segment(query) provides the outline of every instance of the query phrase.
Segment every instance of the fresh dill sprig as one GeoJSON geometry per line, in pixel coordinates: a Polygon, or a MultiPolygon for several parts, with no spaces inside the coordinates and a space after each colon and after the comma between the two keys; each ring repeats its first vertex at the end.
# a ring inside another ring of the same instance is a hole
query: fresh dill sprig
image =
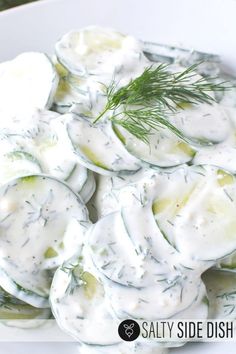
{"type": "Polygon", "coordinates": [[[172,131],[176,135],[184,140],[188,140],[179,129],[176,128],[169,120],[170,115],[175,113],[184,104],[188,104],[195,105],[201,103],[206,103],[211,104],[216,101],[212,93],[219,91],[223,91],[229,87],[225,87],[225,82],[218,83],[214,83],[214,77],[209,81],[199,76],[195,71],[199,64],[195,64],[186,69],[181,72],[172,72],[168,64],[161,64],[156,67],[152,66],[146,68],[140,76],[132,80],[125,86],[118,89],[114,80],[110,86],[106,88],[107,103],[105,108],[93,123],[98,122],[106,113],[111,112],[110,120],[114,123],[120,125],[137,138],[148,144],[148,138],[152,130],[157,130],[160,128],[166,128],[172,131]]]}

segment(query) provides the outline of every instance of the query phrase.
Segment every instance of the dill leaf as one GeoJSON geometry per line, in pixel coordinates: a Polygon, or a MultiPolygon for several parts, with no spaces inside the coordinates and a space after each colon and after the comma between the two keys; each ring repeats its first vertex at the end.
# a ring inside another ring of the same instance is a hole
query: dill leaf
{"type": "Polygon", "coordinates": [[[186,104],[196,105],[202,103],[212,104],[215,100],[213,93],[228,89],[225,82],[217,83],[213,77],[209,81],[204,78],[199,76],[195,71],[199,64],[195,64],[180,72],[173,72],[168,64],[161,64],[154,66],[147,67],[140,76],[132,80],[126,85],[118,89],[114,80],[106,89],[107,103],[105,108],[93,123],[98,122],[107,112],[111,112],[109,119],[114,123],[120,125],[137,138],[148,144],[148,139],[153,130],[158,130],[161,128],[166,128],[183,140],[190,141],[186,136],[169,121],[170,115],[174,114],[177,110],[182,108],[181,105],[186,104]]]}

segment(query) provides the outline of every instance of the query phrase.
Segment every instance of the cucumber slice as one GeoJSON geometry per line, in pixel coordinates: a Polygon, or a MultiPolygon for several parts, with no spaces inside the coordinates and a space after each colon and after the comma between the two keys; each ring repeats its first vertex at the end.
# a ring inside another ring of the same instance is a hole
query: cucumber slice
{"type": "Polygon", "coordinates": [[[83,186],[79,192],[79,193],[86,204],[89,200],[90,200],[96,189],[96,184],[93,172],[89,170],[87,170],[88,174],[88,177],[85,184],[83,186]]]}
{"type": "Polygon", "coordinates": [[[193,166],[176,170],[174,173],[167,174],[163,180],[156,189],[157,198],[153,203],[153,212],[160,228],[168,240],[180,253],[189,255],[190,258],[197,260],[207,261],[220,259],[233,252],[236,248],[235,226],[236,196],[236,180],[234,176],[226,171],[210,166],[193,166]]]}
{"type": "Polygon", "coordinates": [[[63,145],[61,140],[54,136],[51,136],[48,140],[43,140],[38,148],[38,153],[44,173],[52,175],[52,176],[61,180],[67,180],[73,172],[75,168],[76,164],[75,160],[70,155],[66,155],[65,151],[66,147],[64,143],[64,152],[63,149],[63,145]]]}
{"type": "Polygon", "coordinates": [[[85,79],[80,78],[68,73],[67,75],[61,77],[59,82],[58,89],[54,98],[54,109],[59,112],[63,113],[74,110],[78,113],[85,116],[90,117],[95,119],[104,108],[106,103],[106,96],[104,92],[104,86],[101,82],[94,79],[94,77],[90,77],[85,79]]]}
{"type": "MultiPolygon", "coordinates": [[[[193,164],[200,165],[210,164],[229,171],[234,174],[236,173],[236,153],[235,127],[236,123],[235,118],[236,114],[235,108],[227,106],[228,105],[221,104],[221,108],[220,112],[224,109],[227,115],[226,123],[227,125],[227,119],[231,121],[230,133],[226,139],[220,143],[216,145],[206,147],[202,147],[197,153],[194,158],[193,164]]],[[[215,121],[212,125],[216,131],[218,128],[218,124],[215,121]]],[[[222,125],[222,124],[219,124],[222,128],[223,135],[225,130],[222,125]]],[[[231,105],[235,100],[231,97],[232,100],[231,105]]],[[[226,96],[231,95],[228,91],[226,96]]],[[[207,132],[210,129],[206,129],[207,132]]]]}
{"type": "Polygon", "coordinates": [[[202,320],[208,318],[209,310],[209,302],[206,291],[206,287],[202,284],[200,288],[198,296],[191,306],[185,310],[178,314],[177,318],[180,319],[198,319],[202,320]]]}
{"type": "MultiPolygon", "coordinates": [[[[157,247],[158,240],[163,238],[154,222],[154,226],[147,224],[145,226],[145,233],[152,236],[146,239],[143,230],[138,231],[129,227],[126,213],[122,209],[122,213],[118,212],[110,214],[98,221],[91,231],[88,240],[91,251],[91,256],[95,265],[102,274],[113,281],[127,286],[131,285],[135,287],[143,287],[153,284],[157,278],[157,273],[166,274],[170,270],[168,264],[162,261],[158,263],[156,260],[167,258],[167,251],[165,248],[161,259],[158,251],[161,247],[157,247]],[[146,262],[142,261],[146,254],[146,262]]],[[[139,214],[132,211],[130,217],[136,220],[139,214]]],[[[174,252],[170,248],[169,253],[174,252]]],[[[143,214],[146,211],[142,210],[143,214]]],[[[163,278],[161,274],[161,279],[163,278]]]]}
{"type": "Polygon", "coordinates": [[[49,137],[52,132],[50,126],[51,121],[59,117],[58,113],[52,111],[35,109],[29,112],[28,111],[21,113],[21,112],[11,119],[5,120],[0,121],[1,139],[5,137],[9,143],[17,144],[20,151],[23,146],[27,152],[32,152],[28,149],[34,149],[34,142],[36,146],[42,138],[49,137]]]}
{"type": "Polygon", "coordinates": [[[36,308],[14,297],[7,293],[4,289],[0,288],[0,322],[8,326],[12,326],[20,328],[30,328],[35,327],[43,323],[42,319],[48,319],[51,317],[51,313],[50,309],[45,308],[45,309],[36,308]]]}
{"type": "Polygon", "coordinates": [[[149,144],[146,144],[132,135],[127,131],[123,128],[118,126],[113,125],[113,129],[117,136],[121,141],[129,152],[134,156],[143,161],[152,165],[160,167],[170,167],[179,165],[185,163],[190,162],[194,157],[196,153],[195,149],[185,142],[179,139],[172,133],[160,128],[160,131],[153,131],[149,138],[149,144]]]}
{"type": "MultiPolygon", "coordinates": [[[[13,160],[14,157],[14,164],[9,164],[9,161],[6,161],[6,165],[13,166],[20,163],[20,157],[22,157],[22,171],[24,172],[24,164],[23,156],[32,163],[37,161],[38,168],[31,171],[31,174],[41,172],[52,175],[58,178],[64,179],[70,174],[75,164],[75,159],[69,157],[66,148],[66,144],[62,145],[61,139],[60,141],[57,136],[59,133],[54,126],[53,121],[58,119],[59,115],[55,112],[35,110],[35,112],[26,115],[23,120],[19,116],[15,122],[8,127],[8,122],[4,123],[2,136],[1,137],[1,146],[7,157],[9,156],[13,160]],[[16,151],[15,156],[12,155],[12,151],[16,151]],[[20,151],[24,151],[24,155],[19,153],[20,151]]],[[[22,173],[24,176],[26,173],[22,173]]]]}
{"type": "Polygon", "coordinates": [[[50,108],[58,83],[58,76],[51,61],[47,55],[37,52],[28,52],[20,55],[11,61],[0,64],[0,94],[1,98],[0,111],[1,116],[5,117],[5,120],[13,118],[21,113],[30,112],[36,108],[42,109],[46,108],[50,108]]]}
{"type": "Polygon", "coordinates": [[[177,253],[163,238],[154,220],[150,206],[146,208],[128,208],[121,213],[117,212],[104,217],[91,228],[88,236],[89,252],[94,265],[97,269],[102,280],[105,292],[116,315],[120,318],[127,316],[134,318],[151,320],[171,317],[192,305],[198,295],[201,284],[199,277],[199,270],[196,272],[179,264],[179,257],[177,253]],[[157,296],[160,301],[154,301],[157,296]],[[130,298],[128,302],[124,299],[130,298]]]}
{"type": "Polygon", "coordinates": [[[234,136],[230,138],[232,139],[227,140],[227,141],[217,145],[207,147],[200,149],[196,155],[195,156],[193,161],[191,162],[195,165],[201,165],[210,164],[226,170],[232,173],[232,174],[236,174],[236,153],[235,142],[235,138],[234,136]]]}
{"type": "Polygon", "coordinates": [[[76,161],[73,155],[73,150],[70,142],[66,134],[65,126],[64,126],[62,117],[58,116],[57,118],[44,123],[41,129],[41,133],[34,140],[35,148],[35,152],[39,157],[42,167],[44,173],[49,174],[59,179],[63,180],[67,180],[74,170],[76,165],[76,161]]]}
{"type": "Polygon", "coordinates": [[[95,172],[97,172],[103,175],[111,175],[118,172],[129,173],[133,173],[140,169],[141,165],[140,161],[128,153],[113,131],[110,122],[94,125],[84,118],[75,115],[71,115],[71,119],[67,125],[67,129],[69,137],[74,147],[74,151],[77,157],[78,162],[95,172]]]}
{"type": "Polygon", "coordinates": [[[48,272],[61,264],[79,250],[83,241],[83,235],[86,230],[89,223],[87,211],[83,203],[77,195],[63,183],[50,177],[39,175],[36,175],[27,177],[15,179],[4,186],[0,188],[0,234],[1,232],[0,245],[2,256],[0,262],[0,285],[8,292],[14,296],[36,307],[47,307],[49,291],[51,279],[48,272]]]}
{"type": "Polygon", "coordinates": [[[152,321],[175,317],[176,318],[184,311],[192,306],[196,301],[200,290],[203,285],[198,275],[185,272],[186,273],[177,273],[172,272],[167,278],[164,275],[163,281],[156,284],[142,288],[136,288],[132,286],[125,286],[108,280],[104,280],[104,287],[106,295],[110,305],[118,318],[132,318],[142,320],[152,321]],[[157,297],[160,301],[156,301],[157,297]]]}
{"type": "MultiPolygon", "coordinates": [[[[150,169],[144,173],[140,180],[117,189],[114,186],[115,179],[113,177],[113,185],[108,188],[102,200],[104,212],[109,211],[109,205],[116,201],[116,210],[122,207],[129,208],[132,212],[138,204],[143,210],[146,205],[152,204],[152,209],[157,223],[163,235],[170,245],[178,251],[184,259],[186,266],[193,267],[198,263],[198,267],[202,266],[202,271],[212,266],[217,259],[223,258],[236,250],[236,240],[234,236],[235,220],[234,216],[235,212],[235,199],[236,187],[234,175],[212,166],[182,166],[181,168],[165,170],[150,169]]],[[[142,214],[134,220],[142,220],[142,214]]],[[[136,226],[141,230],[143,226],[136,226]]]]}
{"type": "MultiPolygon", "coordinates": [[[[191,306],[186,309],[172,318],[173,320],[177,319],[179,321],[183,319],[192,321],[193,319],[195,320],[199,319],[201,321],[208,318],[208,314],[209,302],[206,293],[206,289],[204,285],[202,284],[199,290],[199,293],[197,297],[191,306]]],[[[171,338],[168,338],[166,332],[161,335],[166,339],[166,342],[155,342],[159,339],[155,340],[156,339],[152,340],[152,345],[155,346],[155,344],[161,347],[169,348],[174,347],[179,347],[185,345],[189,340],[191,343],[191,339],[184,342],[179,340],[178,337],[177,333],[172,333],[171,338]],[[176,342],[172,341],[175,337],[178,341],[176,342]]]]}
{"type": "Polygon", "coordinates": [[[194,141],[199,141],[209,145],[219,143],[225,140],[230,134],[232,130],[232,123],[229,118],[226,112],[222,106],[216,103],[211,104],[201,103],[203,104],[182,106],[173,116],[171,123],[177,127],[185,136],[194,141]]]}
{"type": "MultiPolygon", "coordinates": [[[[110,351],[111,347],[115,349],[119,347],[120,338],[117,335],[117,328],[121,320],[113,316],[110,307],[106,301],[106,297],[102,284],[89,269],[88,264],[84,265],[82,259],[87,258],[84,252],[82,256],[73,259],[67,262],[56,271],[51,288],[50,300],[53,313],[60,327],[69,334],[81,342],[86,344],[83,348],[99,348],[110,351]]],[[[199,293],[194,302],[191,316],[197,314],[196,309],[202,301],[204,287],[201,282],[199,293]]],[[[143,344],[143,350],[155,346],[163,345],[161,343],[145,341],[143,344]]],[[[198,316],[205,316],[207,312],[204,304],[198,316]]],[[[188,318],[189,312],[180,318],[188,318]]]]}
{"type": "Polygon", "coordinates": [[[208,296],[209,300],[209,318],[220,319],[236,319],[236,274],[231,272],[216,270],[210,270],[204,273],[202,277],[207,289],[208,296]]]}
{"type": "Polygon", "coordinates": [[[140,63],[140,56],[142,56],[142,50],[139,42],[131,36],[127,36],[109,29],[99,27],[91,26],[82,29],[78,31],[72,31],[66,34],[56,43],[55,50],[58,61],[70,72],[75,75],[81,76],[94,75],[102,76],[107,75],[112,76],[116,68],[118,67],[127,73],[140,63]]]}
{"type": "Polygon", "coordinates": [[[118,335],[117,328],[120,321],[112,318],[104,298],[104,290],[102,285],[96,277],[81,263],[81,259],[77,257],[63,264],[56,272],[52,284],[50,296],[52,311],[60,327],[66,332],[81,342],[93,345],[111,345],[119,343],[121,340],[118,335]]]}
{"type": "MultiPolygon", "coordinates": [[[[207,319],[208,315],[208,299],[207,299],[205,286],[201,285],[198,296],[190,307],[178,314],[177,317],[178,320],[184,319],[185,320],[192,320],[192,319],[196,320],[198,319],[202,321],[202,320],[207,319]]],[[[168,337],[166,342],[160,342],[161,346],[169,348],[174,347],[179,347],[184,345],[189,341],[191,342],[191,340],[186,341],[187,342],[182,342],[178,340],[178,342],[173,342],[173,335],[170,341],[168,341],[168,337]]]]}
{"type": "Polygon", "coordinates": [[[115,211],[119,210],[119,207],[117,203],[117,200],[113,194],[112,195],[113,178],[96,174],[95,176],[96,180],[96,188],[95,192],[87,205],[87,207],[89,211],[90,218],[94,223],[104,216],[115,211]]]}
{"type": "MultiPolygon", "coordinates": [[[[142,47],[145,54],[150,60],[155,62],[176,63],[174,62],[180,63],[186,66],[188,66],[202,62],[209,65],[213,65],[215,64],[217,68],[219,67],[220,59],[218,55],[192,50],[180,48],[158,43],[152,42],[142,41],[142,47]]],[[[201,65],[196,69],[200,70],[203,69],[201,65]]]]}
{"type": "Polygon", "coordinates": [[[88,108],[89,98],[88,92],[84,87],[84,89],[80,87],[82,86],[83,88],[83,82],[81,79],[71,76],[73,75],[68,74],[68,75],[60,77],[60,79],[57,92],[56,93],[54,99],[54,104],[57,110],[59,109],[60,112],[62,112],[69,109],[74,103],[79,103],[83,102],[83,106],[86,104],[86,108],[82,107],[84,108],[85,112],[89,112],[89,106],[88,108]]]}
{"type": "Polygon", "coordinates": [[[107,215],[113,212],[120,210],[121,205],[120,200],[121,195],[123,190],[127,198],[124,195],[124,198],[127,202],[133,200],[135,194],[135,201],[134,206],[140,199],[140,193],[136,197],[135,192],[132,188],[133,185],[144,178],[147,173],[150,179],[150,171],[152,171],[152,175],[155,171],[149,168],[146,170],[143,168],[134,174],[111,176],[113,177],[99,175],[95,175],[96,179],[96,190],[91,200],[87,206],[91,215],[92,215],[94,222],[107,215]],[[127,189],[131,186],[130,190],[127,189]]]}
{"type": "Polygon", "coordinates": [[[83,166],[78,164],[76,164],[73,169],[71,174],[65,180],[66,183],[75,191],[80,194],[80,195],[85,203],[87,203],[90,199],[95,191],[96,187],[95,179],[92,171],[89,170],[83,166]]]}
{"type": "Polygon", "coordinates": [[[0,185],[4,184],[8,182],[12,179],[22,176],[36,174],[41,172],[41,168],[39,163],[37,159],[29,153],[24,151],[15,150],[0,156],[0,185]]]}
{"type": "MultiPolygon", "coordinates": [[[[174,200],[174,196],[177,190],[175,182],[173,183],[174,177],[177,179],[179,169],[161,170],[148,169],[124,179],[120,179],[119,176],[108,179],[103,177],[99,179],[100,183],[98,193],[92,201],[97,211],[99,218],[112,212],[122,210],[123,221],[127,230],[132,230],[128,233],[134,236],[137,241],[136,248],[138,249],[140,245],[145,249],[147,248],[147,243],[145,239],[146,235],[156,235],[150,237],[154,239],[155,248],[154,252],[160,252],[159,257],[167,259],[170,258],[173,265],[179,263],[188,268],[198,269],[202,273],[216,262],[201,260],[196,257],[189,256],[189,252],[178,252],[175,243],[170,241],[167,234],[160,227],[156,222],[155,214],[159,212],[170,204],[174,200]]],[[[116,238],[116,232],[112,235],[116,238]]],[[[188,169],[187,165],[183,170],[188,169]]],[[[178,186],[181,184],[178,179],[178,186]]],[[[129,259],[129,254],[126,258],[129,259]]],[[[183,183],[183,189],[185,188],[183,183]]]]}
{"type": "Polygon", "coordinates": [[[75,192],[80,194],[83,200],[86,202],[90,199],[95,189],[95,183],[93,173],[87,170],[87,168],[77,163],[77,161],[73,147],[67,133],[66,124],[68,116],[66,115],[50,121],[51,134],[48,137],[40,139],[38,145],[39,151],[39,155],[43,165],[43,171],[48,174],[52,175],[57,178],[65,181],[75,192]]]}
{"type": "Polygon", "coordinates": [[[45,111],[36,111],[34,114],[29,116],[22,126],[19,121],[17,127],[7,128],[5,132],[0,138],[0,143],[2,154],[0,157],[0,164],[3,168],[0,172],[0,184],[6,182],[11,178],[31,174],[43,172],[59,179],[65,180],[76,192],[80,192],[86,202],[89,200],[95,189],[95,184],[92,173],[89,173],[85,167],[78,164],[75,157],[70,139],[68,137],[63,118],[53,112],[45,111]]]}
{"type": "Polygon", "coordinates": [[[4,133],[0,137],[0,145],[2,153],[0,157],[0,164],[3,168],[0,172],[0,184],[1,182],[1,173],[3,179],[2,183],[6,182],[11,178],[41,172],[66,181],[72,189],[83,194],[84,200],[88,201],[94,191],[95,186],[92,174],[88,172],[84,166],[78,165],[73,151],[73,147],[67,133],[64,123],[63,116],[60,116],[54,112],[48,111],[36,111],[33,115],[29,115],[24,122],[18,121],[14,126],[5,128],[4,133]]]}

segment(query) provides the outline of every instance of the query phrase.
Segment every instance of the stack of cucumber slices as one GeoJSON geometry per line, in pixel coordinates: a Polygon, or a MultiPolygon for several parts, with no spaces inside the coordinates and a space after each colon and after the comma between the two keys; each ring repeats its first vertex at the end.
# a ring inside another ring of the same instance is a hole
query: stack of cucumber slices
{"type": "MultiPolygon", "coordinates": [[[[54,316],[59,326],[79,342],[81,354],[99,353],[104,354],[163,354],[171,347],[184,344],[140,338],[131,343],[124,343],[116,331],[120,322],[128,318],[149,321],[172,319],[236,318],[235,278],[236,274],[236,177],[236,126],[236,95],[224,93],[211,104],[204,102],[194,105],[182,103],[170,118],[170,122],[181,134],[177,135],[163,126],[150,131],[148,144],[121,126],[112,122],[107,106],[107,88],[111,84],[119,89],[141,75],[146,68],[159,65],[160,60],[171,62],[170,71],[175,71],[188,62],[187,54],[174,59],[158,55],[158,45],[143,43],[130,36],[99,27],[89,27],[64,35],[56,44],[53,57],[35,52],[24,53],[10,61],[0,64],[0,226],[0,322],[5,325],[27,328],[41,324],[54,316]],[[97,120],[102,111],[102,119],[97,120]]],[[[211,57],[198,53],[198,57],[209,60],[207,68],[211,70],[211,57]]],[[[213,60],[212,68],[221,74],[213,60]]],[[[197,74],[205,74],[205,68],[197,74]]]]}

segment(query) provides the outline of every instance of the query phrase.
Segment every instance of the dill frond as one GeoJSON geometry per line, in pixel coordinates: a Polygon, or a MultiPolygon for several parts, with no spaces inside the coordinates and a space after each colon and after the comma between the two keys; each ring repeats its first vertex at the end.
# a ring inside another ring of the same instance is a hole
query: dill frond
{"type": "Polygon", "coordinates": [[[178,129],[169,121],[170,115],[175,113],[184,104],[196,105],[202,103],[212,104],[215,100],[213,93],[228,89],[225,82],[218,83],[214,83],[214,77],[209,81],[199,76],[195,71],[199,64],[195,64],[186,69],[181,72],[173,72],[168,64],[161,64],[156,67],[152,66],[146,68],[140,76],[132,80],[125,86],[118,89],[114,81],[106,89],[107,103],[103,112],[92,122],[95,123],[106,113],[110,111],[110,115],[109,119],[114,123],[120,125],[137,138],[148,144],[148,138],[152,131],[162,128],[166,128],[185,141],[189,141],[179,129],[178,129]]]}

